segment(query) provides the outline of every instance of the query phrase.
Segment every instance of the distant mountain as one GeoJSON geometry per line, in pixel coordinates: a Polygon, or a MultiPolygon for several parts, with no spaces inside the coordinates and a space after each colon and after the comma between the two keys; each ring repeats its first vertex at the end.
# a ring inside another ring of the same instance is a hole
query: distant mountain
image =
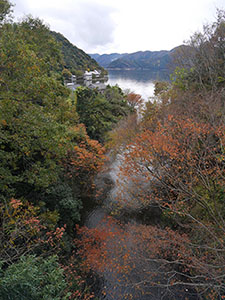
{"type": "Polygon", "coordinates": [[[86,53],[82,50],[73,45],[73,44],[60,33],[55,32],[51,31],[52,36],[62,45],[61,48],[63,54],[64,64],[64,68],[68,69],[71,73],[76,74],[82,71],[82,72],[88,69],[93,70],[97,69],[100,70],[105,71],[103,67],[102,67],[92,58],[86,53]]]}
{"type": "Polygon", "coordinates": [[[109,64],[115,60],[116,60],[126,55],[127,55],[127,53],[121,54],[117,53],[113,53],[111,54],[101,54],[103,55],[97,54],[89,54],[92,58],[96,60],[102,67],[107,68],[109,64]]]}
{"type": "Polygon", "coordinates": [[[148,69],[152,71],[163,71],[168,70],[170,64],[172,59],[171,55],[171,51],[168,51],[165,50],[161,51],[141,51],[129,54],[122,57],[110,63],[108,66],[109,69],[148,69]]]}
{"type": "Polygon", "coordinates": [[[100,54],[90,54],[90,56],[94,58],[100,65],[108,69],[119,69],[126,70],[124,69],[146,70],[150,70],[153,72],[169,72],[172,65],[172,57],[174,53],[184,46],[179,46],[169,51],[165,50],[159,51],[139,51],[134,53],[126,54],[120,54],[116,53],[99,55],[100,54]]]}

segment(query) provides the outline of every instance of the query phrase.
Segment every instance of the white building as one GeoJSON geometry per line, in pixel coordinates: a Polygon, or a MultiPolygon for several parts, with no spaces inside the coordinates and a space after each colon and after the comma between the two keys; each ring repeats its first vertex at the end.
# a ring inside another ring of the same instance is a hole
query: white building
{"type": "Polygon", "coordinates": [[[93,75],[98,78],[100,76],[101,72],[96,70],[92,71],[85,71],[84,75],[84,79],[87,80],[92,80],[93,75]]]}
{"type": "Polygon", "coordinates": [[[91,72],[85,71],[84,76],[84,80],[92,80],[92,76],[93,72],[91,72]]]}
{"type": "Polygon", "coordinates": [[[76,83],[76,75],[73,75],[72,73],[71,80],[72,83],[76,83]]]}

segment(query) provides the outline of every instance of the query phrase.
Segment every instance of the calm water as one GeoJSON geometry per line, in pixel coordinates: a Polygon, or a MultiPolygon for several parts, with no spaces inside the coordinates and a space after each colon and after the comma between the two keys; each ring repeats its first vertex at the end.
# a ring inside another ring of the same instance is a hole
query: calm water
{"type": "Polygon", "coordinates": [[[150,72],[147,70],[124,70],[126,71],[118,70],[109,70],[109,79],[107,83],[113,86],[114,85],[118,84],[122,89],[126,91],[129,90],[130,92],[134,92],[141,95],[144,100],[146,101],[151,97],[153,96],[154,92],[154,82],[157,81],[164,80],[168,80],[169,78],[168,74],[158,73],[154,73],[150,72]]]}

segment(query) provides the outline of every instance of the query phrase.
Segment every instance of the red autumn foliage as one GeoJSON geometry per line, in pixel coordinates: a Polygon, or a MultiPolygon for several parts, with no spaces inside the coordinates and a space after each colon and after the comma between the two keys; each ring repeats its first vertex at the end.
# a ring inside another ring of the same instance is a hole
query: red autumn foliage
{"type": "Polygon", "coordinates": [[[135,224],[121,225],[111,218],[95,229],[82,228],[78,231],[82,237],[78,243],[79,253],[85,260],[87,266],[103,275],[108,273],[120,283],[122,289],[129,286],[143,292],[152,287],[164,288],[176,292],[177,287],[181,290],[192,289],[199,295],[203,293],[207,299],[214,299],[223,295],[224,285],[225,247],[224,205],[223,201],[225,172],[224,155],[225,129],[224,125],[215,126],[187,118],[179,119],[171,115],[163,122],[158,122],[153,129],[144,129],[127,148],[121,168],[121,180],[117,181],[122,183],[120,196],[122,202],[127,201],[127,205],[132,207],[131,197],[127,200],[127,188],[131,188],[134,206],[136,201],[145,206],[155,203],[160,207],[163,217],[169,225],[174,224],[170,227],[164,225],[160,227],[135,224]],[[133,184],[122,184],[128,182],[133,184]]]}
{"type": "MultiPolygon", "coordinates": [[[[84,227],[78,230],[81,238],[75,242],[79,249],[79,255],[84,259],[86,267],[95,271],[100,275],[109,276],[112,283],[116,282],[117,296],[120,288],[121,299],[129,298],[129,294],[124,294],[124,290],[132,288],[132,295],[138,297],[139,294],[146,294],[156,288],[165,289],[172,293],[178,290],[183,293],[189,289],[195,290],[200,293],[204,290],[210,294],[212,285],[216,283],[218,291],[223,287],[223,282],[222,278],[217,278],[218,274],[223,272],[222,266],[216,273],[214,267],[208,263],[211,253],[203,252],[199,249],[191,246],[191,242],[187,234],[181,234],[167,227],[163,229],[157,227],[137,224],[130,224],[122,225],[111,218],[104,220],[104,224],[100,225],[96,228],[90,229],[84,227]]],[[[103,293],[108,293],[110,290],[103,290],[103,293]]]]}
{"type": "MultiPolygon", "coordinates": [[[[159,123],[156,130],[145,130],[137,136],[134,142],[128,145],[125,155],[125,162],[121,169],[121,176],[128,178],[136,183],[140,180],[148,184],[152,192],[142,196],[144,202],[148,196],[149,201],[153,200],[158,202],[161,206],[169,206],[175,211],[182,213],[181,205],[185,203],[184,207],[186,214],[196,204],[200,202],[208,202],[212,201],[213,194],[218,196],[224,184],[224,133],[225,128],[222,126],[215,128],[213,126],[203,123],[197,123],[190,119],[179,120],[170,115],[167,121],[159,123]],[[163,195],[162,191],[166,192],[163,195]]],[[[209,215],[213,218],[212,211],[209,215]]]]}

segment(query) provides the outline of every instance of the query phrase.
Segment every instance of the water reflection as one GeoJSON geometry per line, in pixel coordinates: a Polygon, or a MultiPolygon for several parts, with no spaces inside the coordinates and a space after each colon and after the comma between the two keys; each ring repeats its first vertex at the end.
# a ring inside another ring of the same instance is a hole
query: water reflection
{"type": "Polygon", "coordinates": [[[169,73],[167,72],[152,72],[148,70],[108,70],[110,79],[111,78],[121,78],[133,80],[139,82],[159,81],[168,81],[170,77],[169,73]]]}
{"type": "Polygon", "coordinates": [[[154,95],[154,82],[157,81],[168,81],[169,79],[169,74],[167,73],[153,73],[148,70],[109,70],[109,79],[107,83],[113,86],[114,85],[119,85],[122,89],[123,90],[129,90],[130,92],[134,92],[141,95],[144,100],[146,101],[151,97],[154,95]]]}

